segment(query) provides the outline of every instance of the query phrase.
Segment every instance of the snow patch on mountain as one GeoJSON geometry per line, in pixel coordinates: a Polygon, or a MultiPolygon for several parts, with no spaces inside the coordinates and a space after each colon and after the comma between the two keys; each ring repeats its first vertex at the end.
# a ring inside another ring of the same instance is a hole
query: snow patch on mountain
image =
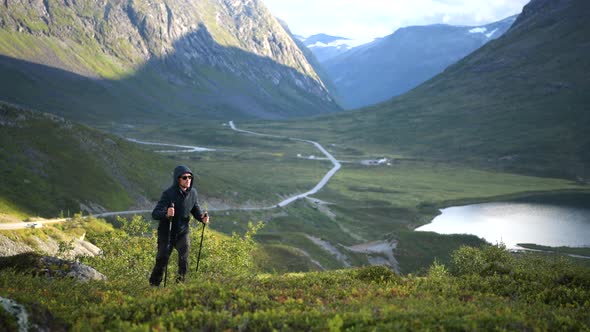
{"type": "Polygon", "coordinates": [[[314,44],[308,45],[309,48],[322,47],[336,47],[340,48],[342,47],[346,49],[350,49],[352,47],[347,44],[347,40],[338,40],[331,42],[327,43],[319,41],[315,42],[314,44]]]}
{"type": "Polygon", "coordinates": [[[487,28],[483,27],[475,27],[477,28],[473,28],[469,30],[469,33],[485,33],[487,30],[487,28]]]}
{"type": "Polygon", "coordinates": [[[476,27],[471,29],[467,32],[475,34],[476,33],[480,33],[484,34],[487,38],[491,38],[498,29],[498,28],[495,29],[488,33],[485,32],[487,32],[487,28],[485,27],[476,27]]]}
{"type": "Polygon", "coordinates": [[[303,42],[308,49],[312,52],[320,63],[339,55],[351,49],[353,46],[350,45],[350,39],[343,37],[329,35],[322,33],[307,37],[303,42]]]}
{"type": "Polygon", "coordinates": [[[487,38],[491,38],[498,29],[497,28],[493,30],[489,33],[487,34],[485,34],[487,38]]]}

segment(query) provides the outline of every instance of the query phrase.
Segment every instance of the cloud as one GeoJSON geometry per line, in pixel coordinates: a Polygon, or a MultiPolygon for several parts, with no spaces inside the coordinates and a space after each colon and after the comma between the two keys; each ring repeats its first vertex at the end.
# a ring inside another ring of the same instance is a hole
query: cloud
{"type": "Polygon", "coordinates": [[[293,32],[300,35],[307,36],[318,33],[326,33],[368,42],[375,38],[391,34],[398,28],[411,25],[422,25],[440,23],[475,26],[492,22],[519,13],[528,0],[414,0],[410,1],[384,0],[262,0],[272,14],[284,20],[293,32]]]}

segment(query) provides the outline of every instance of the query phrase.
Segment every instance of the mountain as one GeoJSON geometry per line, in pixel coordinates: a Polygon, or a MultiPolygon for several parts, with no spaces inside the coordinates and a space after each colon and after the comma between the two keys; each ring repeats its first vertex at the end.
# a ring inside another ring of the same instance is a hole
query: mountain
{"type": "Polygon", "coordinates": [[[0,103],[0,178],[0,219],[9,216],[25,217],[30,216],[55,217],[61,214],[70,216],[81,211],[88,212],[99,212],[105,210],[118,211],[133,207],[143,207],[158,198],[163,184],[169,184],[168,173],[175,165],[168,159],[140,149],[134,144],[114,135],[109,135],[51,114],[36,112],[0,103]]]}
{"type": "Polygon", "coordinates": [[[317,34],[304,38],[300,38],[301,41],[303,41],[304,45],[311,50],[321,64],[353,48],[347,44],[348,38],[328,35],[326,34],[317,34]]]}
{"type": "Polygon", "coordinates": [[[334,143],[365,147],[414,157],[470,163],[510,171],[574,179],[581,183],[590,182],[590,111],[590,81],[587,76],[590,71],[590,21],[586,20],[590,13],[590,2],[583,0],[532,0],[524,9],[508,32],[500,38],[490,42],[413,90],[383,103],[321,120],[315,120],[313,125],[326,137],[331,132],[334,143]]]}
{"type": "MultiPolygon", "coordinates": [[[[293,34],[287,24],[287,23],[279,19],[278,20],[281,25],[282,25],[285,30],[291,37],[302,52],[308,62],[312,67],[318,75],[324,84],[327,90],[336,103],[340,105],[341,99],[333,82],[330,77],[326,73],[318,59],[317,54],[312,51],[305,43],[305,38],[298,35],[293,34]]],[[[333,38],[339,38],[338,36],[333,38]]]]}
{"type": "Polygon", "coordinates": [[[398,29],[395,33],[370,43],[356,47],[340,55],[327,60],[322,63],[328,75],[336,85],[343,107],[349,109],[375,104],[408,91],[441,72],[447,67],[488,42],[501,36],[512,24],[517,17],[513,16],[497,22],[478,27],[473,27],[442,25],[414,26],[398,29]]]}
{"type": "Polygon", "coordinates": [[[147,0],[127,1],[31,1],[18,0],[0,3],[0,100],[44,110],[70,118],[91,121],[133,119],[160,121],[164,118],[189,116],[212,118],[283,118],[330,112],[338,109],[318,76],[294,42],[260,1],[200,0],[190,2],[178,0],[155,3],[147,0]]]}

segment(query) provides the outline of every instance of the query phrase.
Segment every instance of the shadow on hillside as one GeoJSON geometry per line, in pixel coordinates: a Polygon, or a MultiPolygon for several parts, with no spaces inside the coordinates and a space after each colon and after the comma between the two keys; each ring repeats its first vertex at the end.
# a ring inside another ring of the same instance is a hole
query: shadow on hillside
{"type": "Polygon", "coordinates": [[[291,68],[278,63],[267,57],[262,57],[235,47],[227,47],[217,43],[204,25],[200,23],[199,28],[174,42],[173,52],[162,57],[151,59],[129,77],[117,80],[91,78],[53,67],[0,55],[0,99],[15,104],[57,114],[72,119],[88,122],[122,121],[147,122],[177,121],[188,116],[209,119],[252,118],[279,119],[324,113],[337,110],[337,105],[320,97],[323,91],[312,84],[312,79],[291,68]],[[315,91],[306,91],[301,87],[315,87],[315,91]]]}

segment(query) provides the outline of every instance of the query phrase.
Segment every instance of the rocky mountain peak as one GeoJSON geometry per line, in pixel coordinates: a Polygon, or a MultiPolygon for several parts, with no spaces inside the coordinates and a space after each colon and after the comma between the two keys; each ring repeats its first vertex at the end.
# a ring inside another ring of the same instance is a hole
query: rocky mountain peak
{"type": "MultiPolygon", "coordinates": [[[[210,73],[217,72],[225,77],[233,77],[251,87],[257,87],[258,99],[278,94],[270,90],[277,89],[285,91],[284,96],[297,96],[303,99],[318,99],[323,111],[338,108],[331,98],[324,84],[295,42],[259,0],[171,0],[165,1],[143,0],[104,0],[100,1],[68,0],[45,1],[41,0],[8,0],[0,5],[0,30],[8,31],[23,39],[41,39],[38,49],[0,49],[1,54],[94,78],[107,78],[127,76],[149,65],[169,83],[208,90],[217,93],[219,76],[210,73]],[[61,51],[56,50],[55,44],[61,45],[61,51]]],[[[278,100],[282,104],[290,104],[299,109],[294,102],[278,100]]],[[[303,104],[314,105],[319,103],[308,100],[303,104]]]]}

